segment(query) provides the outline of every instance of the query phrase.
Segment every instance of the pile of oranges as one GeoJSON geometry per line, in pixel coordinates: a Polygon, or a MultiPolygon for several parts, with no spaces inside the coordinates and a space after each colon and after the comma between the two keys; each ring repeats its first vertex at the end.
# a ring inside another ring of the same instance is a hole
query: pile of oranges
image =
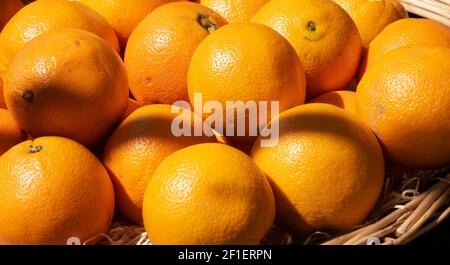
{"type": "Polygon", "coordinates": [[[450,162],[450,28],[431,20],[410,18],[398,0],[209,0],[187,1],[163,0],[37,0],[25,5],[17,0],[0,0],[0,201],[0,244],[64,244],[70,237],[78,237],[83,242],[97,242],[108,230],[115,215],[144,226],[153,244],[259,244],[274,224],[300,240],[319,229],[338,235],[364,223],[379,199],[384,182],[386,163],[408,168],[431,169],[447,166],[450,162]],[[203,122],[208,115],[191,111],[175,112],[172,104],[182,101],[193,103],[196,94],[224,106],[229,101],[278,102],[280,114],[268,122],[258,138],[248,135],[228,137],[217,132],[217,124],[203,122]],[[180,118],[213,134],[179,136],[173,133],[173,121],[180,118]],[[261,144],[265,130],[275,123],[280,126],[277,145],[268,147],[261,144]]]}

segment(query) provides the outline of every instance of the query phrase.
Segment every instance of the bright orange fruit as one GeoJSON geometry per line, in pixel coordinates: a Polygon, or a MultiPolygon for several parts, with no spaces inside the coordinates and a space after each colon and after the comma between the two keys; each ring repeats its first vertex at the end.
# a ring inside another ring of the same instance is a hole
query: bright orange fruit
{"type": "Polygon", "coordinates": [[[287,39],[295,49],[305,69],[308,89],[307,94],[308,99],[331,91],[345,89],[355,76],[359,67],[362,50],[362,42],[357,28],[351,17],[338,5],[332,1],[326,0],[278,0],[267,3],[253,18],[253,22],[264,24],[274,29],[287,39]]]}
{"type": "MultiPolygon", "coordinates": [[[[217,101],[223,107],[224,113],[223,119],[225,126],[232,126],[229,124],[225,124],[227,101],[241,101],[245,103],[251,101],[256,104],[258,112],[260,102],[265,101],[270,108],[272,101],[277,101],[279,105],[279,110],[282,111],[304,103],[305,97],[305,74],[301,63],[294,49],[287,40],[269,27],[253,23],[237,23],[223,26],[213,34],[209,35],[199,46],[193,55],[188,74],[188,89],[191,105],[195,105],[196,95],[202,97],[203,103],[210,101],[217,101]]],[[[247,115],[244,122],[246,126],[245,136],[237,136],[237,130],[235,130],[235,137],[230,137],[234,140],[242,142],[249,142],[254,141],[256,137],[250,137],[250,133],[256,124],[251,124],[247,115]]],[[[229,112],[236,113],[231,108],[229,112]]],[[[270,116],[270,109],[267,114],[270,116]]]]}
{"type": "Polygon", "coordinates": [[[165,4],[178,1],[187,1],[185,0],[77,0],[88,6],[103,16],[115,30],[122,49],[125,49],[128,38],[139,23],[149,14],[158,7],[165,4]]]}
{"type": "Polygon", "coordinates": [[[440,46],[450,48],[450,28],[444,25],[429,19],[408,18],[397,21],[386,27],[373,41],[370,46],[367,54],[364,59],[361,70],[360,77],[364,73],[366,69],[370,67],[389,52],[398,48],[409,45],[423,45],[440,46]]]}
{"type": "Polygon", "coordinates": [[[356,93],[352,91],[348,91],[343,90],[339,91],[333,91],[322,95],[312,99],[306,103],[325,103],[333,105],[339,107],[348,111],[351,113],[356,114],[356,93]]]}
{"type": "Polygon", "coordinates": [[[188,71],[192,56],[198,46],[207,36],[227,22],[213,11],[196,3],[184,2],[178,2],[165,5],[157,9],[145,18],[131,35],[125,53],[125,63],[129,78],[130,89],[138,101],[143,104],[159,103],[164,104],[171,104],[179,100],[188,101],[187,80],[188,71]]]}
{"type": "Polygon", "coordinates": [[[388,25],[400,19],[407,18],[408,14],[402,4],[397,0],[332,0],[341,6],[352,18],[356,25],[360,33],[364,48],[368,48],[372,40],[388,25]]]}
{"type": "Polygon", "coordinates": [[[278,145],[269,148],[260,146],[261,138],[256,142],[251,154],[254,160],[270,179],[275,195],[277,210],[277,223],[283,228],[300,237],[308,236],[315,231],[322,230],[345,232],[364,222],[380,196],[383,185],[385,168],[382,151],[375,136],[368,127],[354,116],[339,108],[328,104],[307,104],[283,112],[276,118],[279,123],[280,134],[278,145]]]}
{"type": "Polygon", "coordinates": [[[180,116],[176,113],[171,113],[171,105],[159,105],[155,104],[140,108],[127,117],[111,136],[107,142],[103,157],[103,162],[109,170],[113,178],[117,200],[117,205],[121,214],[129,220],[137,224],[142,223],[142,202],[146,185],[156,168],[163,159],[174,152],[190,145],[207,142],[215,142],[215,137],[204,137],[188,136],[178,137],[173,134],[172,129],[172,122],[178,117],[182,117],[186,124],[195,124],[191,113],[180,116]]]}
{"type": "Polygon", "coordinates": [[[275,214],[275,205],[273,193],[267,180],[263,173],[249,156],[227,145],[210,143],[191,146],[178,151],[169,156],[162,162],[154,173],[149,182],[145,193],[143,210],[145,227],[152,243],[161,245],[174,244],[180,245],[189,244],[259,244],[272,225],[275,214]]]}
{"type": "Polygon", "coordinates": [[[4,101],[3,92],[3,81],[1,77],[0,78],[0,108],[6,108],[6,105],[4,101]]]}
{"type": "Polygon", "coordinates": [[[230,23],[239,23],[250,22],[251,18],[255,15],[258,10],[262,8],[265,4],[269,2],[270,0],[215,0],[199,0],[195,1],[205,6],[210,8],[218,13],[226,19],[230,23]]]}
{"type": "Polygon", "coordinates": [[[114,210],[114,194],[112,184],[107,172],[98,159],[83,146],[69,139],[57,137],[45,137],[24,142],[14,147],[0,157],[0,201],[0,244],[65,244],[70,237],[77,237],[83,242],[100,235],[107,232],[112,221],[114,210]]]}
{"type": "Polygon", "coordinates": [[[433,168],[445,166],[450,163],[450,142],[448,138],[450,134],[450,48],[435,46],[422,46],[410,45],[393,50],[377,61],[368,69],[357,88],[357,110],[359,115],[372,129],[376,133],[389,157],[395,161],[409,167],[418,168],[433,168]]]}
{"type": "Polygon", "coordinates": [[[31,3],[22,8],[6,25],[0,35],[0,72],[0,76],[4,75],[9,65],[17,52],[33,39],[47,32],[55,30],[70,28],[77,28],[91,32],[105,39],[115,50],[119,51],[119,46],[118,41],[113,29],[103,17],[93,10],[78,2],[63,0],[39,0],[31,3]]]}
{"type": "Polygon", "coordinates": [[[20,126],[34,137],[53,135],[67,137],[88,146],[96,144],[112,130],[126,111],[128,100],[128,93],[127,78],[124,65],[119,56],[103,39],[89,32],[77,29],[66,29],[47,33],[34,40],[21,50],[11,63],[4,81],[4,94],[7,107],[20,126]]]}
{"type": "Polygon", "coordinates": [[[122,119],[123,120],[131,114],[136,110],[141,107],[144,106],[135,100],[130,98],[129,98],[128,102],[127,109],[122,119]]]}
{"type": "Polygon", "coordinates": [[[0,108],[0,156],[12,147],[21,142],[26,140],[27,138],[26,134],[21,130],[16,122],[8,111],[0,108]]]}

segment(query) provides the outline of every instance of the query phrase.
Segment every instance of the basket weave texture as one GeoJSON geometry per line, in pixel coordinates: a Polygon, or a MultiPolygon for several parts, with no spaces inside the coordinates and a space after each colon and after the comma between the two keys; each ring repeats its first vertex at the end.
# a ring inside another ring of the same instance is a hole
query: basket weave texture
{"type": "MultiPolygon", "coordinates": [[[[429,171],[415,170],[407,170],[400,174],[388,169],[386,179],[384,192],[378,204],[365,224],[355,228],[352,232],[342,235],[331,235],[324,231],[319,231],[311,235],[306,241],[294,242],[290,236],[275,227],[270,231],[262,243],[267,244],[313,244],[336,245],[364,245],[368,244],[397,245],[406,244],[431,230],[449,217],[450,213],[450,166],[442,169],[429,171]]],[[[450,0],[399,0],[410,13],[423,17],[435,20],[450,27],[450,0]]],[[[117,221],[112,225],[111,229],[107,235],[101,235],[103,239],[102,244],[126,245],[147,245],[151,244],[143,227],[129,224],[122,221],[117,221]]]]}

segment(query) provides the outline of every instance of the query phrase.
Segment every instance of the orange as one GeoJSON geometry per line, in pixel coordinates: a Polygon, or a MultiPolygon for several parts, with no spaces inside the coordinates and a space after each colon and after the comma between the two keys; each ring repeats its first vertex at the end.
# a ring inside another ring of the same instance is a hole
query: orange
{"type": "Polygon", "coordinates": [[[129,97],[127,108],[125,113],[122,119],[123,120],[136,110],[141,107],[144,106],[135,100],[130,98],[129,97]]]}
{"type": "Polygon", "coordinates": [[[254,142],[243,143],[235,142],[231,142],[227,144],[249,155],[251,152],[252,148],[254,144],[254,142]]]}
{"type": "Polygon", "coordinates": [[[44,137],[24,142],[12,148],[0,158],[0,201],[0,244],[65,244],[70,237],[77,237],[83,242],[108,231],[113,216],[114,208],[114,196],[112,184],[106,170],[93,154],[79,144],[71,140],[58,137],[44,137]]]}
{"type": "Polygon", "coordinates": [[[271,0],[251,0],[253,1],[245,0],[198,0],[197,2],[217,12],[221,15],[230,23],[237,23],[250,22],[251,18],[255,15],[258,10],[262,8],[262,7],[271,0]]]}
{"type": "Polygon", "coordinates": [[[333,91],[322,95],[312,99],[307,103],[325,103],[337,106],[350,112],[351,113],[356,114],[356,93],[352,91],[347,91],[341,90],[343,91],[333,91]]]}
{"type": "Polygon", "coordinates": [[[125,48],[128,38],[137,25],[149,14],[158,7],[165,4],[178,1],[187,1],[185,0],[77,0],[79,1],[96,11],[104,17],[114,29],[116,33],[123,50],[125,48]]]}
{"type": "Polygon", "coordinates": [[[22,128],[35,137],[48,135],[63,136],[77,141],[82,144],[90,146],[98,142],[117,124],[127,108],[128,96],[127,78],[124,66],[118,54],[101,38],[91,33],[77,29],[66,29],[45,34],[31,42],[19,52],[12,62],[7,73],[4,86],[4,94],[7,107],[22,128]]]}
{"type": "Polygon", "coordinates": [[[450,48],[435,46],[420,46],[410,45],[391,51],[369,68],[357,88],[357,109],[361,119],[367,122],[380,139],[386,152],[394,161],[409,167],[418,168],[435,168],[448,165],[450,161],[450,143],[448,139],[450,132],[450,48]]]}
{"type": "Polygon", "coordinates": [[[41,0],[30,3],[23,8],[7,23],[0,35],[0,51],[3,51],[0,55],[0,76],[3,76],[16,53],[29,42],[38,36],[50,31],[68,28],[79,28],[93,33],[105,39],[115,50],[119,50],[118,41],[113,29],[103,17],[91,9],[80,3],[63,0],[41,0]]]}
{"type": "Polygon", "coordinates": [[[171,104],[179,100],[188,101],[187,82],[187,75],[189,66],[193,53],[203,39],[218,28],[227,22],[211,10],[196,3],[184,2],[178,2],[165,5],[157,9],[143,20],[130,37],[125,54],[125,63],[129,77],[129,83],[131,91],[138,101],[144,104],[158,103],[171,104]]]}
{"type": "MultiPolygon", "coordinates": [[[[228,101],[239,101],[256,103],[259,112],[259,102],[266,101],[269,107],[272,101],[279,101],[279,111],[285,110],[304,103],[305,97],[305,75],[302,65],[293,48],[283,37],[273,30],[263,25],[248,23],[239,24],[237,23],[224,26],[206,38],[199,46],[193,55],[188,74],[188,89],[191,105],[195,105],[195,96],[201,96],[204,103],[210,101],[216,101],[223,106],[225,116],[228,101]]],[[[247,116],[245,122],[246,128],[245,137],[235,135],[234,140],[247,142],[252,141],[249,128],[256,125],[250,123],[247,116]]],[[[238,113],[243,110],[239,108],[238,113]]]]}
{"type": "Polygon", "coordinates": [[[400,47],[410,45],[425,45],[440,46],[450,48],[450,28],[433,20],[425,19],[410,18],[397,21],[389,25],[374,39],[369,48],[367,56],[364,59],[361,76],[364,71],[390,51],[394,50],[400,47]]]}
{"type": "Polygon", "coordinates": [[[0,108],[0,156],[15,145],[27,139],[26,135],[19,127],[9,112],[9,111],[0,108]]]}
{"type": "Polygon", "coordinates": [[[273,193],[267,180],[263,173],[250,157],[236,149],[223,144],[216,143],[191,146],[176,152],[164,160],[157,169],[148,183],[144,199],[144,224],[152,244],[162,245],[173,244],[179,245],[194,244],[259,244],[272,225],[275,214],[275,206],[273,193]]]}
{"type": "MultiPolygon", "coordinates": [[[[173,120],[178,117],[178,113],[171,113],[171,105],[150,105],[138,109],[125,119],[108,140],[104,151],[103,162],[110,172],[113,178],[117,200],[118,209],[122,215],[131,221],[138,224],[142,222],[142,202],[146,185],[156,168],[163,159],[172,153],[182,148],[195,144],[215,141],[215,137],[202,137],[190,136],[176,137],[172,132],[171,128],[173,120]]],[[[191,118],[191,114],[184,113],[181,117],[187,121],[191,118]]],[[[193,118],[191,123],[194,124],[193,118]]]]}
{"type": "Polygon", "coordinates": [[[0,0],[0,7],[1,5],[0,14],[0,32],[7,23],[24,5],[20,0],[0,0]]]}
{"type": "Polygon", "coordinates": [[[362,50],[362,44],[356,25],[348,14],[334,2],[327,0],[278,0],[267,3],[254,17],[252,21],[270,26],[286,38],[296,50],[305,69],[308,89],[307,94],[309,98],[335,90],[344,89],[353,79],[359,67],[362,50]]]}
{"type": "Polygon", "coordinates": [[[6,108],[6,105],[4,101],[3,92],[3,81],[1,77],[0,78],[0,108],[6,108]]]}
{"type": "Polygon", "coordinates": [[[296,236],[305,237],[318,230],[325,230],[333,232],[344,232],[364,222],[380,196],[384,179],[384,161],[382,151],[375,136],[368,127],[346,111],[329,104],[306,104],[281,113],[274,122],[279,122],[280,135],[278,145],[270,148],[260,146],[261,138],[256,142],[251,154],[254,160],[270,179],[275,195],[277,210],[277,223],[282,227],[296,236]]]}
{"type": "Polygon", "coordinates": [[[352,18],[358,28],[364,48],[368,48],[372,40],[388,25],[400,19],[408,17],[408,14],[403,5],[397,0],[332,0],[341,6],[352,18]]]}

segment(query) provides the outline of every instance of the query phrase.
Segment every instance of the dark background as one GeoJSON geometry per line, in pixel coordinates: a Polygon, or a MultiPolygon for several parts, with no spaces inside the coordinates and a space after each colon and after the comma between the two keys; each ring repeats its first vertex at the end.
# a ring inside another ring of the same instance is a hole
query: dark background
{"type": "Polygon", "coordinates": [[[441,245],[450,246],[450,220],[448,217],[446,221],[445,221],[437,227],[426,234],[415,240],[411,242],[411,245],[441,245]]]}

